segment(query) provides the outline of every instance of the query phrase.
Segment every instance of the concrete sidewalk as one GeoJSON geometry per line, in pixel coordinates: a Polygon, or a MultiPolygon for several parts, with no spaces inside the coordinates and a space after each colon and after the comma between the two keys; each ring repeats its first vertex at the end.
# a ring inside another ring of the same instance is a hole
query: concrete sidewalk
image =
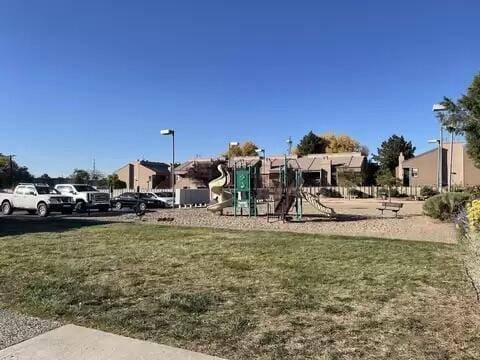
{"type": "Polygon", "coordinates": [[[66,325],[0,351],[0,360],[126,360],[136,359],[149,360],[222,360],[220,358],[140,340],[133,339],[96,330],[72,325],[66,325]]]}

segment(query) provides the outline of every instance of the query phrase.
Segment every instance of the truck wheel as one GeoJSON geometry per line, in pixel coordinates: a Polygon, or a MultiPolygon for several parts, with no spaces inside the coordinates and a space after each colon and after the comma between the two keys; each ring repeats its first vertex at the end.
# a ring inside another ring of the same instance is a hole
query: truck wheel
{"type": "Polygon", "coordinates": [[[120,210],[122,209],[122,203],[119,201],[118,200],[115,204],[115,209],[120,210]]]}
{"type": "Polygon", "coordinates": [[[11,215],[13,211],[13,209],[9,201],[4,201],[2,204],[2,213],[5,215],[11,215]]]}
{"type": "Polygon", "coordinates": [[[76,203],[75,207],[75,211],[78,213],[83,213],[87,211],[85,202],[81,201],[80,201],[76,203]]]}
{"type": "Polygon", "coordinates": [[[39,205],[38,203],[37,209],[38,215],[41,217],[47,217],[49,215],[49,211],[47,205],[44,203],[40,203],[39,205]]]}

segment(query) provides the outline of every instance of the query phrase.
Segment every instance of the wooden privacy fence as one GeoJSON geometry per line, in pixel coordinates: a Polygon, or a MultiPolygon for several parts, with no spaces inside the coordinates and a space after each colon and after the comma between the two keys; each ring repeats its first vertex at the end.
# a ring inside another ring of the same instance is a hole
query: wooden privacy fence
{"type": "MultiPolygon", "coordinates": [[[[308,187],[304,187],[304,191],[316,195],[320,193],[328,193],[339,196],[344,197],[348,197],[350,192],[351,196],[359,194],[361,195],[358,197],[367,197],[376,198],[381,197],[387,192],[388,194],[388,189],[384,187],[378,186],[356,186],[352,187],[334,186],[312,186],[308,187]],[[353,192],[357,192],[357,194],[351,193],[353,192]],[[357,191],[353,191],[354,188],[357,191]]],[[[403,196],[414,197],[420,196],[421,186],[392,186],[391,189],[392,194],[397,193],[403,196]]]]}

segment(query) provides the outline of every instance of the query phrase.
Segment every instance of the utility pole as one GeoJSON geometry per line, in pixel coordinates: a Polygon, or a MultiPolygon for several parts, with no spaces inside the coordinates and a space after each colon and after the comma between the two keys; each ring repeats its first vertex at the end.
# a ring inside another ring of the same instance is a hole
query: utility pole
{"type": "Polygon", "coordinates": [[[96,185],[97,187],[97,183],[96,168],[96,164],[95,157],[93,157],[93,171],[92,175],[95,187],[96,185]]]}

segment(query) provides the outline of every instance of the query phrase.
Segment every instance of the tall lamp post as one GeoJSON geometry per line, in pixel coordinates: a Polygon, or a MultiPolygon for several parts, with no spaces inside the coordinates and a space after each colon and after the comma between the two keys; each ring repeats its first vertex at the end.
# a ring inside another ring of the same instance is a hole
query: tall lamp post
{"type": "MultiPolygon", "coordinates": [[[[439,192],[442,192],[443,184],[443,133],[444,125],[441,121],[440,126],[440,132],[439,153],[439,189],[438,187],[439,192]]],[[[434,104],[432,108],[432,112],[442,114],[443,112],[447,110],[445,106],[441,104],[434,104]]]]}
{"type": "Polygon", "coordinates": [[[171,135],[172,137],[172,155],[171,176],[171,183],[173,202],[172,207],[175,208],[175,195],[176,197],[175,190],[175,131],[171,129],[164,129],[160,131],[161,136],[162,135],[168,136],[171,135]]]}

